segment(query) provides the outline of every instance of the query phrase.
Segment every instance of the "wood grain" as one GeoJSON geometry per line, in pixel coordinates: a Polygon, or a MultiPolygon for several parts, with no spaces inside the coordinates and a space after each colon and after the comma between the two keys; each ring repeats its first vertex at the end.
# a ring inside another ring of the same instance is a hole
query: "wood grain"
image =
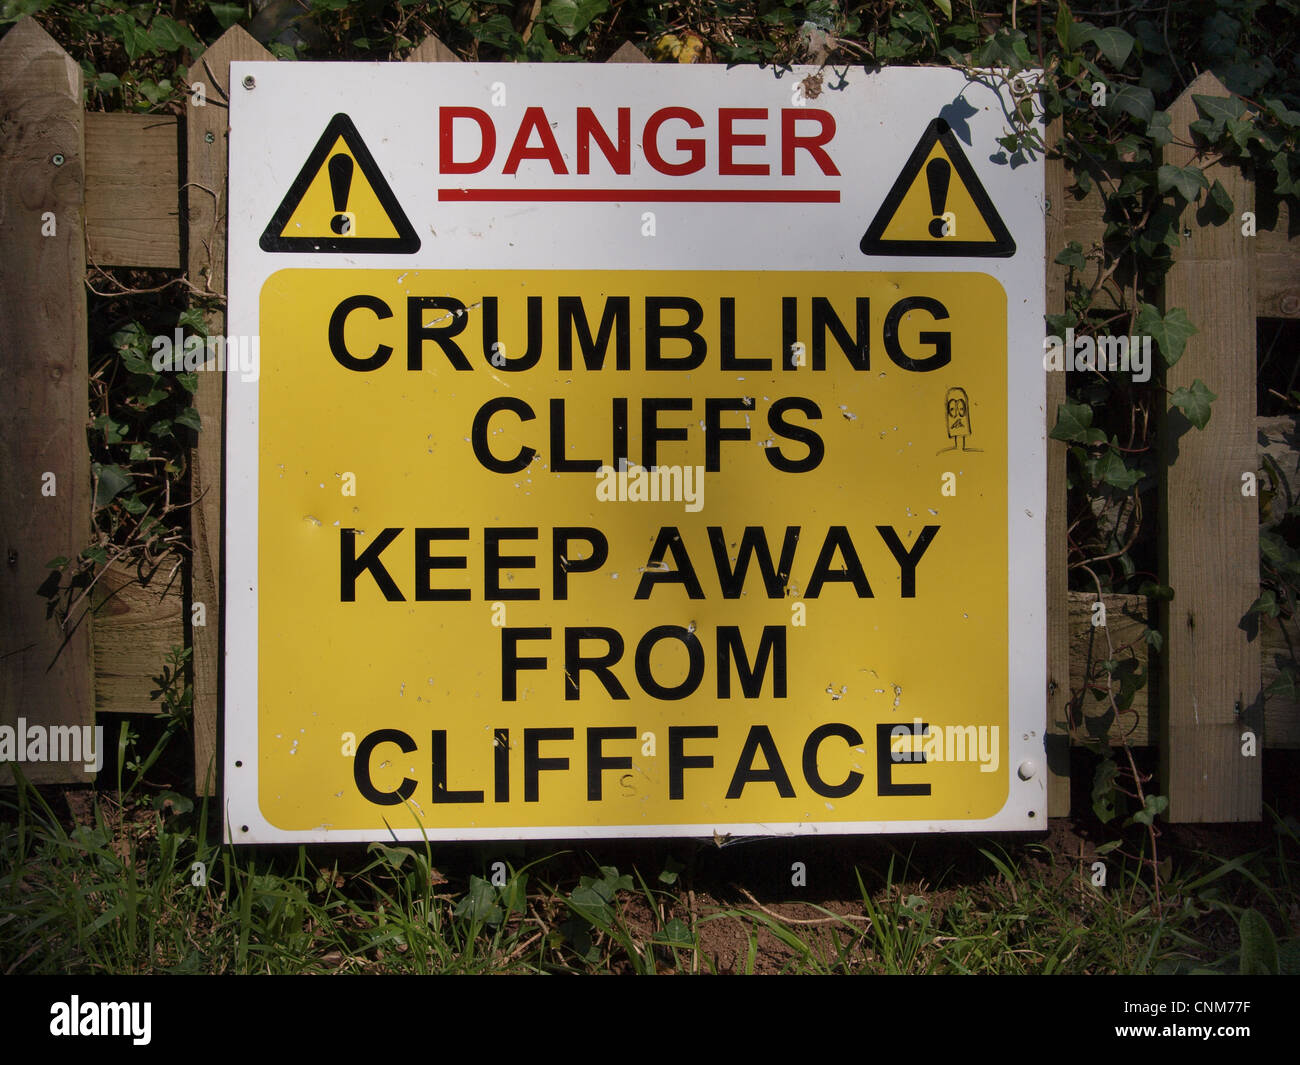
{"type": "MultiPolygon", "coordinates": [[[[1217,395],[1207,427],[1197,431],[1172,405],[1161,423],[1161,451],[1165,472],[1161,487],[1162,581],[1174,589],[1175,599],[1162,608],[1164,682],[1161,709],[1161,791],[1169,797],[1168,820],[1178,822],[1258,821],[1261,811],[1261,758],[1241,755],[1243,724],[1261,714],[1260,645],[1247,611],[1259,592],[1258,517],[1256,500],[1241,493],[1241,474],[1256,469],[1256,293],[1254,267],[1255,240],[1243,236],[1233,220],[1216,227],[1191,206],[1181,214],[1181,245],[1164,283],[1163,308],[1183,308],[1198,329],[1178,362],[1166,374],[1166,388],[1190,387],[1198,377],[1217,395]]],[[[1170,108],[1174,142],[1165,149],[1165,162],[1182,167],[1195,161],[1189,124],[1199,117],[1192,95],[1229,96],[1212,73],[1199,76],[1170,108]]],[[[1238,169],[1199,158],[1208,181],[1221,180],[1238,211],[1253,209],[1253,190],[1238,169]]]]}
{"type": "Polygon", "coordinates": [[[180,269],[179,147],[179,122],[174,116],[92,113],[85,115],[86,183],[85,195],[87,260],[92,266],[126,266],[180,269]]]}
{"type": "MultiPolygon", "coordinates": [[[[221,590],[223,527],[224,374],[200,372],[194,402],[203,426],[191,455],[193,502],[191,510],[192,560],[189,601],[205,605],[207,625],[191,629],[193,652],[195,769],[197,794],[211,795],[216,786],[218,712],[221,705],[221,590]]],[[[238,25],[230,27],[189,69],[189,80],[203,83],[207,106],[188,108],[186,122],[187,193],[186,198],[186,265],[190,284],[224,301],[226,284],[226,251],[229,66],[232,61],[271,60],[271,54],[238,25]]],[[[225,335],[223,312],[207,315],[209,333],[225,335]]]]}
{"type": "Polygon", "coordinates": [[[110,567],[96,584],[93,637],[95,711],[99,712],[158,713],[163,709],[161,703],[150,696],[157,687],[153,679],[162,673],[170,649],[185,646],[185,620],[180,559],[173,556],[162,559],[145,584],[135,570],[110,567]]]}
{"type": "MultiPolygon", "coordinates": [[[[24,18],[0,42],[0,311],[0,587],[0,725],[83,726],[93,724],[89,630],[85,623],[60,626],[40,589],[58,577],[45,564],[57,556],[75,558],[89,542],[91,509],[89,456],[86,433],[88,405],[84,219],[84,142],[81,68],[32,18],[24,18]]],[[[81,762],[23,763],[24,777],[38,783],[75,782],[90,779],[81,762]]],[[[0,784],[13,781],[11,770],[0,767],[0,784]]]]}

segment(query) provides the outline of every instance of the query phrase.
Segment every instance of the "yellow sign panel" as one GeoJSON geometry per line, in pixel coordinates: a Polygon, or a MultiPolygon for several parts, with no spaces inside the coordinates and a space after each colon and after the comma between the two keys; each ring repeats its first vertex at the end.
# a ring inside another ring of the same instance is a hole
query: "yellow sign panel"
{"type": "Polygon", "coordinates": [[[262,287],[258,465],[258,795],[265,820],[282,831],[547,829],[966,820],[993,816],[1008,798],[1008,711],[1006,293],[987,274],[340,270],[286,269],[262,287]]]}

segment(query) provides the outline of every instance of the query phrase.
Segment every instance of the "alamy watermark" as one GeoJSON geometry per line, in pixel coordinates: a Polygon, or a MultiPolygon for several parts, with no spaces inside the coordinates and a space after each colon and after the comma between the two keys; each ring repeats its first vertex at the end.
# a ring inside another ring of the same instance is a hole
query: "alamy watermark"
{"type": "Polygon", "coordinates": [[[629,466],[627,458],[620,458],[618,469],[604,464],[597,470],[596,499],[602,502],[684,502],[686,512],[697,512],[702,509],[704,500],[704,466],[629,466]]]}
{"type": "Polygon", "coordinates": [[[151,1002],[82,1002],[78,995],[72,995],[69,1001],[54,1002],[50,1008],[51,1017],[49,1031],[52,1036],[100,1036],[131,1037],[134,1045],[148,1045],[151,1041],[151,1002]]]}
{"type": "Polygon", "coordinates": [[[891,760],[896,763],[979,762],[981,773],[997,772],[1000,762],[999,725],[961,725],[933,726],[915,717],[911,725],[901,724],[892,728],[890,734],[891,760]]]}
{"type": "Polygon", "coordinates": [[[97,772],[102,768],[104,759],[103,726],[60,726],[28,725],[25,718],[19,716],[16,726],[0,725],[0,763],[82,762],[86,772],[97,772]]]}
{"type": "Polygon", "coordinates": [[[151,341],[153,369],[157,372],[197,372],[203,370],[239,372],[244,383],[258,380],[260,369],[260,338],[256,336],[210,336],[205,338],[196,335],[184,336],[182,329],[176,328],[173,336],[157,335],[151,341]]]}
{"type": "Polygon", "coordinates": [[[1065,337],[1050,336],[1044,339],[1044,369],[1050,371],[1102,371],[1131,373],[1135,383],[1146,383],[1152,375],[1151,336],[1076,336],[1072,327],[1065,330],[1065,337]]]}

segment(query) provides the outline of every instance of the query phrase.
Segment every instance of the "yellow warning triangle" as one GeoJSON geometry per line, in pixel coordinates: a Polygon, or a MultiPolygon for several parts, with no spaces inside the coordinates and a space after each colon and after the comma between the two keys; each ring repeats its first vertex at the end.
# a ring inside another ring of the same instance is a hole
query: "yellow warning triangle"
{"type": "Polygon", "coordinates": [[[261,249],[271,252],[409,253],[419,250],[420,240],[348,115],[342,113],[334,115],[260,238],[261,249]]]}
{"type": "Polygon", "coordinates": [[[928,126],[859,244],[863,254],[950,257],[978,256],[1007,257],[1015,255],[1016,245],[946,121],[938,117],[928,126]]]}

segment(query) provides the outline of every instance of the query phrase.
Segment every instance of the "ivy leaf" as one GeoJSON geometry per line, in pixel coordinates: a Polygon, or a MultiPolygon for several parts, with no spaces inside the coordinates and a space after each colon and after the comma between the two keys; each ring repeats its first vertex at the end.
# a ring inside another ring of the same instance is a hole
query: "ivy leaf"
{"type": "Polygon", "coordinates": [[[203,312],[197,308],[187,308],[178,315],[177,326],[183,329],[187,328],[202,337],[208,337],[208,332],[203,312]]]}
{"type": "Polygon", "coordinates": [[[1300,695],[1300,689],[1297,689],[1295,671],[1291,669],[1283,669],[1265,691],[1265,695],[1282,697],[1294,702],[1300,695]]]}
{"type": "Polygon", "coordinates": [[[174,419],[175,423],[188,427],[197,431],[201,430],[201,422],[199,412],[192,407],[187,407],[181,411],[174,419]]]}
{"type": "Polygon", "coordinates": [[[150,25],[149,35],[156,49],[164,53],[187,49],[196,53],[202,50],[201,44],[184,25],[165,15],[156,15],[150,25]]]}
{"type": "Polygon", "coordinates": [[[1091,795],[1094,812],[1103,823],[1112,819],[1115,815],[1115,779],[1118,773],[1118,766],[1112,759],[1108,758],[1099,763],[1095,772],[1091,795]]]}
{"type": "Polygon", "coordinates": [[[1151,139],[1154,147],[1162,148],[1172,142],[1171,117],[1167,111],[1160,111],[1152,113],[1145,135],[1151,139]]]}
{"type": "Polygon", "coordinates": [[[1171,367],[1182,357],[1187,340],[1198,333],[1197,328],[1190,322],[1182,309],[1174,308],[1163,316],[1152,304],[1142,303],[1135,323],[1139,334],[1152,336],[1167,366],[1171,367]]]}
{"type": "Polygon", "coordinates": [[[597,17],[606,11],[609,6],[608,0],[548,0],[542,12],[546,22],[559,30],[566,38],[571,39],[581,32],[597,17]]]}
{"type": "Polygon", "coordinates": [[[1155,112],[1153,94],[1149,88],[1133,85],[1124,85],[1111,97],[1110,106],[1114,109],[1128,113],[1140,121],[1150,124],[1155,112]]]}
{"type": "Polygon", "coordinates": [[[1099,50],[1116,70],[1121,69],[1131,53],[1135,39],[1124,30],[1117,27],[1107,27],[1094,30],[1092,37],[1092,43],[1096,44],[1099,50]]]}
{"type": "Polygon", "coordinates": [[[1058,41],[1063,50],[1069,51],[1069,44],[1071,27],[1073,23],[1073,17],[1068,4],[1065,0],[1061,0],[1058,8],[1055,28],[1058,41]]]}
{"type": "Polygon", "coordinates": [[[1271,618],[1278,618],[1281,608],[1272,589],[1264,589],[1248,610],[1248,613],[1255,613],[1266,614],[1271,618]]]}
{"type": "Polygon", "coordinates": [[[1145,581],[1138,589],[1138,595],[1166,601],[1172,601],[1175,596],[1172,587],[1149,581],[1145,581]]]}
{"type": "Polygon", "coordinates": [[[1160,631],[1156,629],[1147,629],[1145,635],[1146,641],[1151,650],[1158,653],[1162,650],[1163,644],[1163,637],[1160,631]]]}
{"type": "Polygon", "coordinates": [[[1300,194],[1300,174],[1295,175],[1291,174],[1289,157],[1284,153],[1278,153],[1273,156],[1272,165],[1277,177],[1275,184],[1276,193],[1280,196],[1285,196],[1289,194],[1300,194]]]}
{"type": "Polygon", "coordinates": [[[1157,174],[1158,190],[1163,194],[1175,188],[1186,202],[1191,203],[1195,201],[1199,189],[1208,189],[1208,183],[1202,171],[1194,165],[1179,167],[1169,164],[1164,164],[1159,167],[1157,174]]]}
{"type": "Polygon", "coordinates": [[[1204,429],[1209,420],[1212,402],[1218,397],[1212,393],[1198,377],[1190,388],[1182,387],[1176,389],[1171,397],[1171,402],[1180,408],[1189,421],[1199,429],[1204,429]]]}
{"type": "Polygon", "coordinates": [[[1070,52],[1078,52],[1085,45],[1093,41],[1098,30],[1094,25],[1085,21],[1079,21],[1070,23],[1068,34],[1068,43],[1065,49],[1070,52]]]}
{"type": "Polygon", "coordinates": [[[223,32],[244,17],[245,13],[244,5],[227,3],[208,3],[207,6],[214,16],[223,32]]]}
{"type": "Polygon", "coordinates": [[[1210,190],[1209,200],[1225,217],[1233,214],[1233,201],[1220,180],[1216,179],[1210,190]]]}
{"type": "Polygon", "coordinates": [[[1122,491],[1130,491],[1144,476],[1140,471],[1129,468],[1119,454],[1109,449],[1098,462],[1095,471],[1098,479],[1122,491]]]}
{"type": "Polygon", "coordinates": [[[1082,245],[1076,241],[1071,241],[1067,247],[1056,256],[1054,262],[1058,264],[1081,270],[1086,267],[1086,261],[1082,253],[1082,245]]]}
{"type": "Polygon", "coordinates": [[[1144,809],[1135,813],[1130,819],[1128,823],[1139,823],[1147,825],[1152,825],[1156,816],[1164,812],[1168,808],[1169,802],[1167,796],[1157,795],[1146,795],[1144,801],[1144,809]]]}
{"type": "Polygon", "coordinates": [[[1286,125],[1294,127],[1300,127],[1300,112],[1294,111],[1286,107],[1282,101],[1274,98],[1268,98],[1263,101],[1270,114],[1286,125]]]}
{"type": "Polygon", "coordinates": [[[134,484],[132,475],[117,465],[94,463],[91,470],[97,478],[95,500],[95,507],[105,506],[122,491],[134,484]]]}
{"type": "Polygon", "coordinates": [[[1059,406],[1057,423],[1049,435],[1053,439],[1065,441],[1075,441],[1084,438],[1092,422],[1093,410],[1087,405],[1068,400],[1059,406]]]}
{"type": "Polygon", "coordinates": [[[1193,94],[1193,102],[1202,116],[1212,122],[1217,129],[1221,131],[1225,123],[1230,119],[1239,119],[1247,109],[1240,99],[1232,96],[1222,97],[1193,94]]]}

